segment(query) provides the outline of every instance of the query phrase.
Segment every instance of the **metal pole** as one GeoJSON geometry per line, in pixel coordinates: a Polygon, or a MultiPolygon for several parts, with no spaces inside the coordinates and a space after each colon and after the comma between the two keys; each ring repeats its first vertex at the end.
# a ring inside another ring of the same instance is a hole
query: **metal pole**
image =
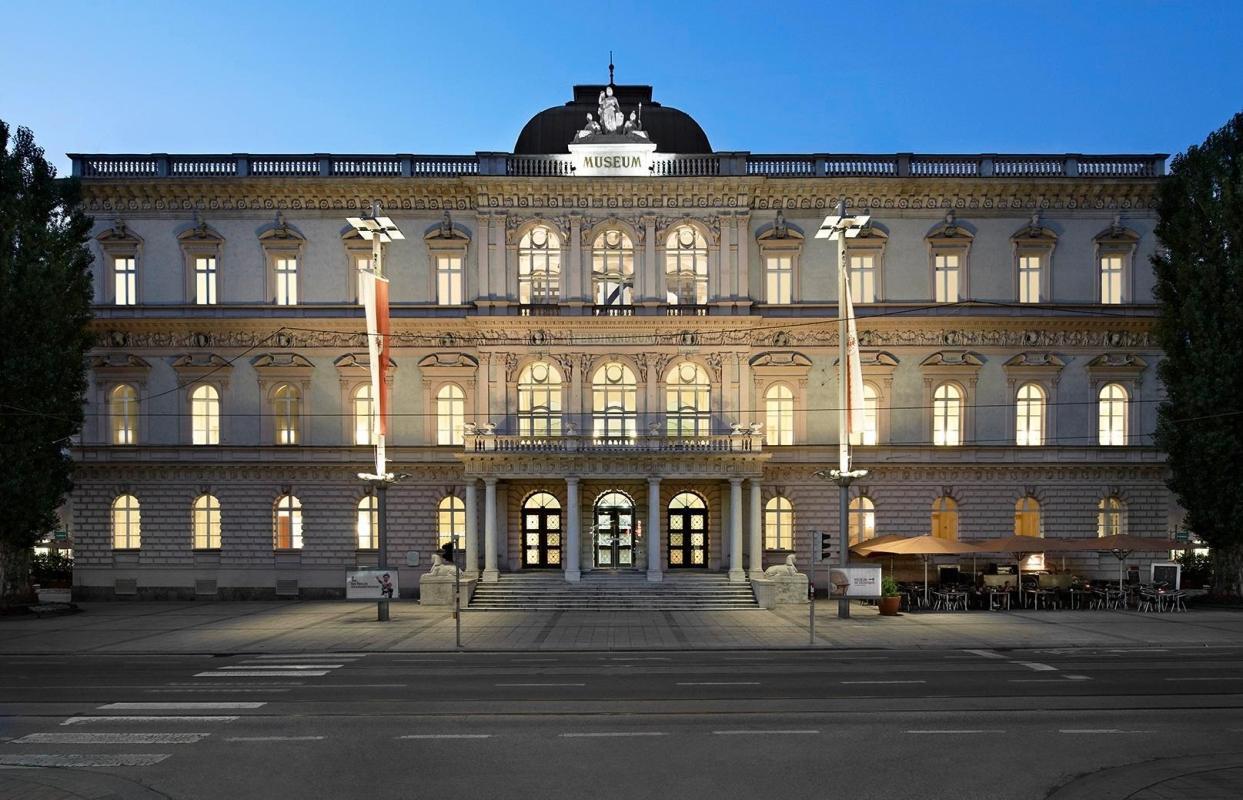
{"type": "Polygon", "coordinates": [[[809,579],[810,583],[809,588],[809,645],[815,645],[815,599],[814,580],[817,540],[817,532],[813,530],[809,556],[809,579]]]}
{"type": "MultiPolygon", "coordinates": [[[[387,482],[382,478],[376,481],[378,538],[377,547],[377,568],[382,571],[388,569],[387,560],[387,515],[386,511],[387,499],[387,482]]],[[[390,603],[387,597],[382,596],[378,601],[377,614],[377,621],[388,621],[390,617],[390,603]]]]}
{"type": "MultiPolygon", "coordinates": [[[[849,289],[845,278],[847,266],[846,230],[844,226],[838,230],[839,304],[839,383],[838,401],[840,494],[839,503],[839,542],[841,566],[847,567],[849,562],[848,543],[848,512],[850,479],[845,474],[850,471],[849,456],[848,419],[847,405],[848,401],[847,385],[849,378],[847,366],[847,345],[848,327],[845,292],[849,289]]],[[[844,619],[850,618],[850,600],[846,597],[841,597],[838,604],[838,617],[844,619]]],[[[844,216],[845,205],[841,209],[844,216]]]]}
{"type": "Polygon", "coordinates": [[[460,579],[461,570],[457,568],[457,556],[458,552],[457,545],[458,536],[455,533],[450,540],[454,543],[453,558],[453,564],[455,568],[454,577],[454,601],[455,637],[456,648],[462,648],[461,635],[460,579]]]}

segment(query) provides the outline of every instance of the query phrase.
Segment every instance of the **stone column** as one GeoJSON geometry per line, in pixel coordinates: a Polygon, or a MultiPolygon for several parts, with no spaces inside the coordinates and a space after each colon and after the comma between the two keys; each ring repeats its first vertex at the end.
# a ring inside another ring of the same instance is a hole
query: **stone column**
{"type": "Polygon", "coordinates": [[[579,477],[565,477],[567,498],[566,507],[567,518],[565,547],[563,548],[565,581],[570,582],[579,582],[581,577],[580,566],[580,519],[579,496],[579,477]]]}
{"type": "Polygon", "coordinates": [[[497,537],[497,479],[490,477],[484,479],[485,485],[485,566],[482,578],[483,582],[488,583],[499,581],[497,537]]]}
{"type": "Polygon", "coordinates": [[[635,302],[642,302],[662,304],[666,301],[661,288],[659,272],[664,266],[657,263],[656,217],[651,215],[644,215],[641,220],[644,227],[644,255],[642,269],[642,285],[635,287],[637,291],[641,291],[641,299],[635,302]]]}
{"type": "Polygon", "coordinates": [[[746,578],[742,563],[743,546],[742,535],[742,478],[730,478],[730,528],[729,581],[734,582],[744,582],[746,578]]]}
{"type": "Polygon", "coordinates": [[[750,555],[749,559],[750,577],[755,578],[763,576],[762,519],[763,515],[760,480],[753,477],[750,481],[750,555]]]}
{"type": "Polygon", "coordinates": [[[489,261],[489,229],[491,217],[488,212],[477,213],[476,251],[477,257],[475,282],[475,296],[485,300],[493,294],[489,261]]]}
{"type": "Polygon", "coordinates": [[[479,571],[478,537],[477,522],[478,513],[477,496],[477,480],[473,478],[468,478],[465,488],[465,563],[464,576],[470,578],[477,578],[479,571]]]}
{"type": "Polygon", "coordinates": [[[648,582],[659,582],[663,580],[661,552],[661,519],[660,478],[651,476],[648,480],[648,521],[646,534],[647,538],[647,551],[648,555],[647,578],[648,582]]]}
{"type": "Polygon", "coordinates": [[[561,271],[564,282],[561,294],[562,299],[572,304],[583,300],[582,283],[582,269],[583,265],[581,239],[582,216],[576,213],[572,213],[569,218],[568,263],[563,262],[561,271]]]}

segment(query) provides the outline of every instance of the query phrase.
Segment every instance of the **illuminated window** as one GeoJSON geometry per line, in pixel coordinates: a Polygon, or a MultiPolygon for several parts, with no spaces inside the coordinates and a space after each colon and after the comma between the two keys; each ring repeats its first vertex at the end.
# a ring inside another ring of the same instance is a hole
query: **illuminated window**
{"type": "Polygon", "coordinates": [[[1023,303],[1038,303],[1041,299],[1040,294],[1042,261],[1042,257],[1038,255],[1024,255],[1019,257],[1018,266],[1018,302],[1023,303]]]}
{"type": "Polygon", "coordinates": [[[876,260],[874,255],[870,254],[850,255],[850,265],[849,278],[852,303],[857,304],[876,303],[876,260]]]}
{"type": "Polygon", "coordinates": [[[204,384],[194,388],[191,394],[191,411],[192,443],[196,445],[218,445],[220,441],[220,399],[217,389],[213,386],[204,384]]]}
{"type": "Polygon", "coordinates": [[[221,537],[220,504],[217,498],[210,494],[204,494],[196,498],[193,504],[193,532],[195,549],[219,549],[221,545],[221,537]]]}
{"type": "Polygon", "coordinates": [[[788,304],[792,302],[793,268],[793,257],[789,255],[770,255],[765,258],[766,284],[766,302],[773,304],[788,304]]]}
{"type": "Polygon", "coordinates": [[[273,397],[273,410],[275,422],[276,443],[280,445],[293,445],[299,443],[301,407],[300,391],[294,386],[289,384],[283,384],[275,390],[273,397]]]}
{"type": "Polygon", "coordinates": [[[633,303],[632,292],[634,269],[634,251],[632,241],[625,233],[617,230],[608,230],[596,237],[592,247],[592,275],[594,304],[598,306],[628,306],[633,303]]]}
{"type": "Polygon", "coordinates": [[[378,548],[379,527],[378,500],[374,495],[365,495],[358,503],[356,509],[356,548],[360,550],[369,550],[378,548]]]}
{"type": "Polygon", "coordinates": [[[934,259],[935,267],[935,302],[942,303],[953,303],[959,301],[960,271],[960,254],[937,254],[934,259]]]}
{"type": "Polygon", "coordinates": [[[464,548],[466,520],[465,502],[460,498],[451,495],[443,498],[439,503],[437,509],[437,524],[438,546],[452,542],[456,548],[464,548]]]}
{"type": "Polygon", "coordinates": [[[286,494],[279,497],[274,507],[274,548],[279,550],[290,549],[301,549],[303,544],[302,533],[302,509],[300,501],[293,495],[286,494]]]}
{"type": "Polygon", "coordinates": [[[637,423],[636,401],[637,395],[637,384],[634,373],[626,365],[616,362],[611,362],[601,366],[594,374],[592,383],[593,411],[593,437],[600,439],[618,439],[633,440],[636,435],[637,423]]]}
{"type": "Polygon", "coordinates": [[[298,263],[297,258],[289,256],[276,257],[274,263],[276,290],[276,304],[284,306],[296,305],[298,301],[298,263]]]}
{"type": "Polygon", "coordinates": [[[136,259],[131,256],[121,256],[113,258],[114,291],[114,304],[121,306],[137,304],[136,290],[137,286],[136,259]]]}
{"type": "Polygon", "coordinates": [[[936,387],[933,399],[933,444],[937,446],[959,446],[962,442],[961,432],[962,424],[962,391],[954,384],[942,384],[936,387]]]}
{"type": "Polygon", "coordinates": [[[129,384],[120,384],[111,390],[109,397],[109,413],[112,437],[112,443],[118,445],[132,445],[137,443],[138,411],[138,397],[137,390],[129,384]]]}
{"type": "Polygon", "coordinates": [[[688,361],[672,366],[666,376],[666,412],[667,432],[668,436],[707,436],[710,431],[710,385],[706,372],[696,364],[688,361]]]}
{"type": "Polygon", "coordinates": [[[1038,537],[1043,537],[1044,533],[1040,503],[1034,497],[1026,496],[1018,500],[1015,505],[1014,528],[1015,535],[1038,537]]]}
{"type": "Polygon", "coordinates": [[[446,384],[438,390],[436,399],[437,445],[459,445],[464,443],[465,392],[456,384],[446,384]]]}
{"type": "Polygon", "coordinates": [[[353,419],[353,445],[372,445],[377,444],[375,406],[372,386],[369,382],[357,386],[352,395],[353,419]]]}
{"type": "Polygon", "coordinates": [[[849,537],[850,547],[875,537],[875,507],[873,501],[865,496],[859,496],[851,499],[848,507],[849,523],[849,537]]]}
{"type": "Polygon", "coordinates": [[[706,240],[696,228],[690,225],[681,225],[674,229],[667,238],[665,251],[667,290],[667,302],[672,305],[702,305],[707,303],[708,252],[706,240]]]}
{"type": "Polygon", "coordinates": [[[959,518],[957,503],[951,497],[943,496],[935,500],[932,508],[931,521],[932,536],[949,540],[958,540],[959,518]]]}
{"type": "Polygon", "coordinates": [[[766,432],[766,443],[770,445],[792,445],[794,441],[794,398],[792,390],[783,384],[774,384],[765,392],[766,432]]]}
{"type": "Polygon", "coordinates": [[[1124,259],[1123,255],[1106,255],[1099,258],[1100,283],[1100,303],[1105,304],[1119,304],[1123,302],[1123,279],[1124,259]]]}
{"type": "Polygon", "coordinates": [[[1125,505],[1121,499],[1115,496],[1110,496],[1101,499],[1098,504],[1098,537],[1126,534],[1127,523],[1125,505]]]}
{"type": "Polygon", "coordinates": [[[521,371],[518,381],[518,413],[519,435],[530,437],[556,436],[561,434],[562,384],[560,372],[549,363],[541,361],[530,364],[521,371]]]}
{"type": "Polygon", "coordinates": [[[1124,387],[1115,383],[1105,385],[1100,391],[1098,416],[1099,424],[1099,444],[1105,446],[1121,446],[1127,444],[1127,416],[1128,394],[1124,387]]]}
{"type": "Polygon", "coordinates": [[[114,549],[139,549],[141,541],[141,531],[139,502],[135,496],[128,494],[124,494],[117,497],[113,502],[111,510],[112,520],[112,545],[114,549]]]}
{"type": "Polygon", "coordinates": [[[850,432],[850,443],[854,445],[877,445],[879,437],[878,433],[879,405],[879,392],[873,384],[865,382],[863,386],[863,430],[850,432]]]}
{"type": "Polygon", "coordinates": [[[1016,417],[1016,443],[1020,446],[1039,446],[1044,444],[1044,421],[1046,398],[1044,390],[1038,384],[1028,383],[1020,387],[1017,394],[1016,417]]]}
{"type": "Polygon", "coordinates": [[[461,256],[440,255],[436,257],[437,293],[437,303],[441,305],[459,305],[463,303],[464,283],[463,260],[461,256]]]}
{"type": "Polygon", "coordinates": [[[777,496],[772,498],[765,504],[764,531],[765,550],[793,550],[794,511],[791,502],[785,497],[777,496]]]}
{"type": "Polygon", "coordinates": [[[559,302],[560,244],[558,236],[547,227],[537,226],[526,232],[521,239],[518,250],[519,280],[519,302],[523,304],[555,304],[559,302]]]}
{"type": "Polygon", "coordinates": [[[197,305],[213,305],[217,303],[217,281],[216,258],[212,256],[199,256],[194,259],[195,300],[197,305]]]}

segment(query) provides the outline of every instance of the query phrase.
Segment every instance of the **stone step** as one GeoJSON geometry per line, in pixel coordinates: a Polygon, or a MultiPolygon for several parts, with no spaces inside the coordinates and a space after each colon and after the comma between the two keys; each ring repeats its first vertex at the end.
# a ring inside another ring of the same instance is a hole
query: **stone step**
{"type": "Polygon", "coordinates": [[[750,584],[730,582],[727,574],[712,573],[666,574],[662,582],[648,582],[644,573],[605,574],[585,573],[580,582],[568,583],[560,573],[528,573],[503,573],[496,583],[478,584],[468,609],[498,611],[571,611],[575,610],[608,611],[743,610],[758,608],[750,584]]]}

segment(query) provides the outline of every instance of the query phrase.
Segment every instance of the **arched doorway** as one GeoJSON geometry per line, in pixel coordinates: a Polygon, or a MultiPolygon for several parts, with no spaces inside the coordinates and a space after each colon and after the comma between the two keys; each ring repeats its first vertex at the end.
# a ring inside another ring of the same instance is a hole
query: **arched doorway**
{"type": "Polygon", "coordinates": [[[708,514],[705,501],[697,494],[690,492],[684,492],[677,495],[670,501],[667,511],[668,553],[668,564],[669,568],[704,567],[707,563],[708,514]]]}
{"type": "Polygon", "coordinates": [[[523,505],[522,518],[523,555],[522,562],[524,567],[536,568],[545,567],[558,567],[561,563],[561,507],[556,497],[546,492],[536,492],[527,498],[523,505]]]}
{"type": "Polygon", "coordinates": [[[631,569],[634,565],[634,543],[633,530],[635,518],[633,501],[627,494],[617,491],[606,491],[597,498],[594,509],[594,558],[596,567],[602,569],[631,569]]]}

